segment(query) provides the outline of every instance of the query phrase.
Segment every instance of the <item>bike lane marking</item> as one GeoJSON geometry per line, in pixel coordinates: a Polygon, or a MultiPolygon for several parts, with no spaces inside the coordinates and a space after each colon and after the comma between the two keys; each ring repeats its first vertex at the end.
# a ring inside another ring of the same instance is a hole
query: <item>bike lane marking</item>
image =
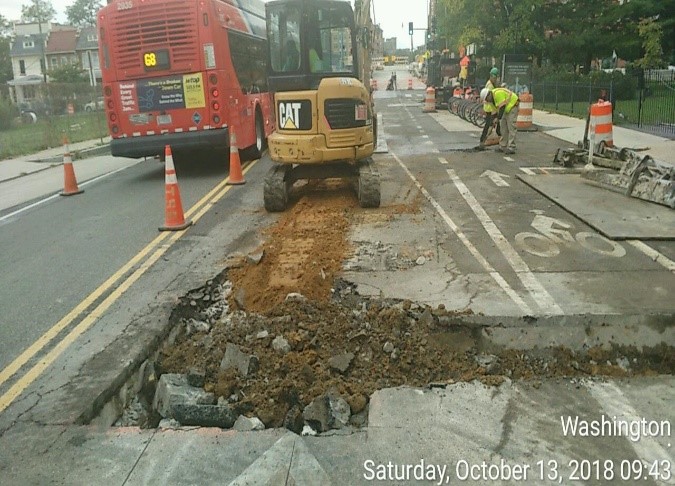
{"type": "MultiPolygon", "coordinates": [[[[396,154],[390,153],[413,182],[418,189],[430,203],[445,222],[479,263],[501,288],[524,313],[526,315],[532,315],[533,313],[530,307],[523,299],[508,283],[499,272],[497,272],[482,254],[478,250],[438,203],[421,184],[410,171],[396,154]]],[[[442,164],[441,158],[439,160],[442,164]]]]}
{"type": "Polygon", "coordinates": [[[638,250],[653,260],[672,272],[675,273],[675,262],[671,260],[656,250],[647,245],[641,241],[637,240],[628,240],[627,243],[631,245],[638,250]]]}
{"type": "Polygon", "coordinates": [[[448,174],[460,193],[479,220],[481,224],[525,287],[542,311],[549,315],[564,315],[563,311],[544,287],[536,278],[522,258],[504,236],[474,196],[457,175],[454,169],[447,169],[448,174]]]}

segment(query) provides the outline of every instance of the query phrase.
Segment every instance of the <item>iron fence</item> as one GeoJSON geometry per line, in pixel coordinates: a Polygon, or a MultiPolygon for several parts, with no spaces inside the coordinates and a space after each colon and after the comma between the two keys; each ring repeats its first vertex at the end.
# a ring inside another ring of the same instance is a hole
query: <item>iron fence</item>
{"type": "Polygon", "coordinates": [[[5,97],[0,99],[0,160],[8,158],[32,153],[48,148],[63,145],[64,135],[71,142],[93,139],[103,139],[107,134],[107,124],[104,111],[102,90],[101,86],[93,87],[86,83],[51,83],[39,85],[23,94],[31,95],[15,104],[5,97]]]}
{"type": "Polygon", "coordinates": [[[602,97],[613,104],[613,120],[614,124],[643,131],[670,138],[675,138],[675,72],[671,71],[654,76],[638,73],[634,75],[626,75],[626,79],[619,83],[612,82],[595,84],[591,81],[569,83],[559,82],[551,82],[531,83],[530,90],[534,99],[535,108],[586,118],[590,105],[602,97]]]}

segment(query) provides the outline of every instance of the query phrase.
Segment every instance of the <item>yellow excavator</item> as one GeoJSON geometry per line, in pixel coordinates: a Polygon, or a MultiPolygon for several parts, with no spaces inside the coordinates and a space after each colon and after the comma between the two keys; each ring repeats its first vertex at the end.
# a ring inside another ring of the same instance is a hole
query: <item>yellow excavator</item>
{"type": "Polygon", "coordinates": [[[276,130],[268,138],[269,154],[274,164],[264,181],[264,205],[268,212],[284,211],[288,203],[289,190],[298,179],[348,178],[354,180],[360,207],[380,207],[380,179],[371,157],[376,144],[377,123],[370,85],[370,53],[373,29],[370,14],[370,0],[356,0],[354,11],[349,2],[340,0],[272,0],[266,4],[268,47],[268,84],[273,93],[276,113],[276,130]]]}

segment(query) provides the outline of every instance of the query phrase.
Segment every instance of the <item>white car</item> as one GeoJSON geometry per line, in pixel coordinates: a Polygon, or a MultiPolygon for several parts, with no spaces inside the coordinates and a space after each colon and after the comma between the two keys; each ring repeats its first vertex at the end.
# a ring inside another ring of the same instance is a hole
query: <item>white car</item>
{"type": "Polygon", "coordinates": [[[103,98],[99,98],[96,102],[92,101],[88,103],[87,102],[84,106],[85,111],[90,112],[97,110],[103,110],[104,106],[104,102],[103,98]]]}

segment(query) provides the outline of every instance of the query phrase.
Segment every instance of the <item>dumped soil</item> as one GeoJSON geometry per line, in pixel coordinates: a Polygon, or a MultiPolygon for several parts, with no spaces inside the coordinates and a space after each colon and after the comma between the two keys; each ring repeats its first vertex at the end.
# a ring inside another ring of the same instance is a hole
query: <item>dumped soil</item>
{"type": "Polygon", "coordinates": [[[348,233],[350,222],[355,212],[361,211],[353,191],[344,181],[322,181],[309,183],[301,189],[303,196],[295,205],[282,215],[278,223],[265,233],[266,242],[255,254],[262,258],[259,262],[248,259],[240,262],[231,262],[229,278],[234,284],[235,291],[232,296],[232,304],[244,311],[264,314],[282,302],[288,293],[299,292],[313,301],[326,302],[330,297],[334,278],[340,271],[344,258],[350,251],[348,233]]]}
{"type": "MultiPolygon", "coordinates": [[[[339,277],[342,264],[351,254],[348,236],[351,221],[362,219],[366,211],[359,208],[354,192],[341,182],[305,185],[297,203],[266,233],[266,242],[248,257],[232,262],[230,268],[202,288],[190,292],[173,313],[183,326],[174,344],[161,352],[157,365],[158,373],[186,373],[194,369],[205,375],[205,389],[228,403],[237,414],[259,417],[267,427],[285,426],[297,431],[302,427],[302,410],[318,397],[336,393],[348,402],[354,425],[362,424],[370,394],[378,389],[399,386],[439,386],[460,381],[476,380],[495,386],[507,379],[531,380],[535,387],[543,379],[561,377],[624,376],[670,373],[675,369],[675,352],[665,346],[646,352],[628,348],[607,350],[594,347],[583,354],[560,348],[526,352],[485,348],[479,327],[465,324],[462,313],[420,305],[413,302],[365,298],[339,277]],[[236,345],[243,353],[257,357],[257,369],[245,376],[234,370],[220,370],[227,345],[236,345]]],[[[417,200],[399,210],[403,212],[416,212],[417,200]]],[[[390,208],[380,211],[386,220],[390,208]]]]}

